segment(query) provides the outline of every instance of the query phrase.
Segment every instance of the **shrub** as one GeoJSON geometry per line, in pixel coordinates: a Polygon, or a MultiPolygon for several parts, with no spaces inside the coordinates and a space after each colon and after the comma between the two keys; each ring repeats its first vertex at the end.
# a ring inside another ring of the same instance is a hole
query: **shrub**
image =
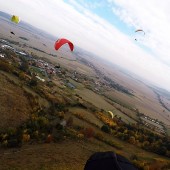
{"type": "Polygon", "coordinates": [[[104,125],[101,127],[101,130],[105,132],[106,133],[110,133],[111,131],[112,130],[108,127],[110,126],[104,125]]]}
{"type": "Polygon", "coordinates": [[[130,159],[133,160],[138,160],[138,156],[135,154],[134,154],[130,156],[130,159]]]}
{"type": "Polygon", "coordinates": [[[69,128],[68,128],[65,134],[67,135],[65,136],[76,139],[77,137],[77,131],[73,129],[69,128]]]}
{"type": "Polygon", "coordinates": [[[7,72],[13,72],[14,69],[12,65],[8,65],[10,64],[5,61],[0,60],[0,69],[7,72]]]}
{"type": "Polygon", "coordinates": [[[64,139],[64,135],[63,131],[59,130],[55,130],[57,131],[53,132],[52,136],[53,134],[53,138],[54,142],[61,141],[65,140],[64,139]]]}
{"type": "Polygon", "coordinates": [[[30,82],[29,83],[30,86],[37,86],[37,82],[36,78],[32,78],[30,82]]]}
{"type": "Polygon", "coordinates": [[[8,145],[8,141],[6,140],[4,140],[1,145],[3,147],[7,147],[8,145]]]}
{"type": "Polygon", "coordinates": [[[84,137],[84,134],[81,133],[76,136],[80,139],[84,139],[85,135],[84,137]]]}
{"type": "Polygon", "coordinates": [[[85,128],[79,125],[76,125],[74,126],[75,130],[79,131],[84,129],[85,128]]]}
{"type": "Polygon", "coordinates": [[[64,119],[64,112],[62,111],[58,113],[58,117],[61,119],[64,119]]]}
{"type": "Polygon", "coordinates": [[[93,128],[87,128],[82,131],[82,132],[86,138],[90,138],[94,137],[94,133],[95,135],[93,128]]]}
{"type": "Polygon", "coordinates": [[[22,144],[21,141],[20,141],[17,139],[9,139],[8,142],[7,146],[10,147],[21,147],[22,144]]]}
{"type": "Polygon", "coordinates": [[[73,117],[70,116],[67,121],[67,127],[71,127],[73,124],[73,117]]]}
{"type": "Polygon", "coordinates": [[[28,134],[23,134],[22,139],[23,142],[28,142],[30,139],[30,135],[28,134]]]}
{"type": "Polygon", "coordinates": [[[53,140],[53,136],[50,134],[48,134],[48,135],[45,142],[47,143],[51,143],[53,140]]]}

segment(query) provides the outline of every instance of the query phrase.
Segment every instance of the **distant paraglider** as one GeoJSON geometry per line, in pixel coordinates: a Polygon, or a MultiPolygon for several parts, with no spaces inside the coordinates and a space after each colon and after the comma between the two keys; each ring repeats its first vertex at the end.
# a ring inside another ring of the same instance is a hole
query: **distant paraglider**
{"type": "Polygon", "coordinates": [[[74,47],[73,43],[70,41],[66,39],[62,38],[60,39],[59,39],[56,41],[54,46],[57,51],[61,46],[62,46],[67,43],[69,46],[71,51],[73,51],[74,47]]]}
{"type": "Polygon", "coordinates": [[[144,36],[145,34],[145,33],[142,29],[138,29],[134,32],[143,32],[144,36]]]}
{"type": "Polygon", "coordinates": [[[14,35],[15,35],[15,33],[11,31],[10,33],[14,35]]]}
{"type": "Polygon", "coordinates": [[[11,17],[11,21],[17,24],[21,21],[20,20],[19,16],[14,15],[11,17]]]}
{"type": "Polygon", "coordinates": [[[141,29],[138,29],[134,32],[137,33],[136,36],[135,41],[137,41],[143,39],[142,37],[145,36],[145,32],[141,29]]]}
{"type": "Polygon", "coordinates": [[[113,112],[109,111],[108,112],[113,120],[114,116],[113,112]]]}

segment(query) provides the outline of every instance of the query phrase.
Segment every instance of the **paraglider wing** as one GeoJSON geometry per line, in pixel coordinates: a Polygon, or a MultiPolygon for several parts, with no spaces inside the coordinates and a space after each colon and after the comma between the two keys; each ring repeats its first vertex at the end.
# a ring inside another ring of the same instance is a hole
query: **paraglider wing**
{"type": "Polygon", "coordinates": [[[112,118],[113,120],[114,116],[113,113],[110,111],[108,111],[108,112],[112,118]]]}
{"type": "Polygon", "coordinates": [[[14,15],[11,17],[11,21],[17,24],[21,21],[20,20],[19,16],[14,15]]]}
{"type": "Polygon", "coordinates": [[[145,32],[141,29],[138,29],[134,32],[143,32],[145,36],[145,32]]]}
{"type": "Polygon", "coordinates": [[[106,151],[108,152],[97,152],[91,155],[89,159],[87,161],[85,165],[84,170],[137,170],[137,168],[127,159],[123,156],[111,151],[106,151]]]}
{"type": "Polygon", "coordinates": [[[69,46],[71,51],[73,51],[74,47],[73,43],[66,39],[62,38],[63,39],[59,39],[55,42],[55,46],[54,46],[56,50],[57,50],[63,45],[67,43],[69,46]]]}

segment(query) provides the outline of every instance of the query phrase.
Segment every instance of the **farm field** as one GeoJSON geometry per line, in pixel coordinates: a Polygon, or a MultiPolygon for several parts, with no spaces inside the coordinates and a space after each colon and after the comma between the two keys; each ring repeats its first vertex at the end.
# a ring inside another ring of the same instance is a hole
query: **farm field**
{"type": "Polygon", "coordinates": [[[102,127],[103,123],[104,122],[102,122],[98,119],[96,117],[94,114],[94,113],[91,112],[81,108],[75,107],[77,108],[69,108],[69,111],[73,113],[80,114],[84,117],[88,119],[89,120],[93,120],[93,124],[94,123],[100,127],[102,127]]]}

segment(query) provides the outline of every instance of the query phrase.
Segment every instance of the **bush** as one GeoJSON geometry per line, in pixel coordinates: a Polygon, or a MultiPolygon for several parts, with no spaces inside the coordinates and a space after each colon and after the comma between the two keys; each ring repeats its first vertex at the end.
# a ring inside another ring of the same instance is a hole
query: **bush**
{"type": "Polygon", "coordinates": [[[14,69],[12,65],[8,65],[10,64],[5,61],[0,60],[0,69],[7,72],[13,72],[14,69]]]}
{"type": "Polygon", "coordinates": [[[21,147],[22,145],[21,141],[17,139],[9,139],[8,142],[7,146],[12,148],[13,147],[21,147]]]}
{"type": "Polygon", "coordinates": [[[138,156],[135,154],[134,154],[130,156],[130,159],[133,160],[138,160],[138,156]]]}
{"type": "Polygon", "coordinates": [[[71,127],[73,124],[73,117],[69,117],[67,121],[67,127],[71,127]]]}
{"type": "Polygon", "coordinates": [[[87,128],[82,131],[82,132],[86,138],[90,138],[94,137],[94,133],[95,135],[93,128],[87,128]]]}
{"type": "Polygon", "coordinates": [[[110,126],[105,125],[104,124],[101,128],[102,131],[106,133],[110,133],[111,131],[112,130],[108,127],[110,126]]]}
{"type": "Polygon", "coordinates": [[[56,130],[56,131],[52,133],[54,134],[52,134],[54,142],[61,141],[65,140],[64,139],[64,132],[60,130],[56,130]]]}
{"type": "Polygon", "coordinates": [[[30,135],[28,134],[23,134],[22,139],[23,142],[28,142],[30,139],[30,135]]]}
{"type": "Polygon", "coordinates": [[[80,140],[84,139],[84,134],[81,134],[81,133],[77,135],[78,139],[82,139],[80,140]]]}
{"type": "Polygon", "coordinates": [[[37,82],[36,78],[32,78],[29,84],[31,86],[37,86],[37,82]]]}
{"type": "Polygon", "coordinates": [[[79,125],[75,125],[74,128],[75,130],[79,131],[84,129],[85,128],[79,125]]]}

